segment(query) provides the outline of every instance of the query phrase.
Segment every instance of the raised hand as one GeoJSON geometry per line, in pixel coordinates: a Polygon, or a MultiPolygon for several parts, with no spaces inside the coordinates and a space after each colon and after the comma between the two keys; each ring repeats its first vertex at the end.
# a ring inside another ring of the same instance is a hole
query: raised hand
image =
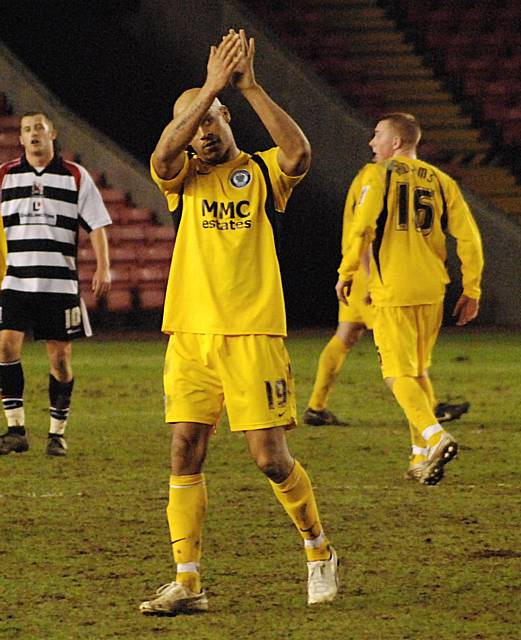
{"type": "Polygon", "coordinates": [[[230,32],[224,36],[220,44],[211,46],[207,67],[207,77],[205,83],[206,87],[216,94],[226,87],[230,81],[232,73],[241,57],[242,43],[240,35],[230,29],[230,32]]]}
{"type": "Polygon", "coordinates": [[[240,29],[238,34],[231,28],[229,34],[234,34],[240,36],[241,49],[238,61],[231,77],[231,85],[242,91],[254,87],[256,84],[253,63],[255,52],[255,42],[253,36],[247,40],[244,29],[240,29]]]}

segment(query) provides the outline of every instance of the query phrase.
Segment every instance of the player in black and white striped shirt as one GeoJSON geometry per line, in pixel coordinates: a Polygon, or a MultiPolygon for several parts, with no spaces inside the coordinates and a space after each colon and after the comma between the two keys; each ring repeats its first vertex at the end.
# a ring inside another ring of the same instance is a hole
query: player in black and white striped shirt
{"type": "Polygon", "coordinates": [[[91,334],[86,310],[80,298],[76,260],[80,226],[87,230],[96,255],[97,268],[92,281],[92,291],[98,296],[107,292],[110,286],[108,243],[104,227],[112,223],[100,194],[88,172],[80,165],[65,160],[53,150],[56,133],[52,121],[43,112],[29,112],[21,118],[20,142],[25,152],[21,157],[0,166],[0,206],[7,247],[7,270],[1,286],[0,315],[0,382],[3,406],[9,430],[0,437],[0,454],[26,451],[29,447],[26,435],[23,402],[24,380],[21,358],[22,347],[26,332],[31,331],[36,339],[46,340],[49,365],[50,428],[47,449],[48,455],[66,455],[67,449],[64,434],[74,382],[72,367],[72,339],[91,334]]]}

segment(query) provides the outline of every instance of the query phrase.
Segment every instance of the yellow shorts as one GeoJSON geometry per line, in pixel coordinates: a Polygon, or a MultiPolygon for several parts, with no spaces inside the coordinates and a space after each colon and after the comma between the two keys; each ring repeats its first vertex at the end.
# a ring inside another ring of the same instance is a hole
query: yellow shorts
{"type": "Polygon", "coordinates": [[[378,352],[383,377],[416,376],[422,375],[431,366],[431,357],[441,324],[443,312],[443,302],[432,304],[402,307],[375,307],[375,318],[373,328],[374,341],[378,352]]]}
{"type": "Polygon", "coordinates": [[[170,337],[165,358],[164,378],[165,400],[165,421],[169,423],[178,422],[192,422],[216,425],[225,404],[232,432],[283,426],[296,426],[296,404],[294,386],[289,357],[282,338],[264,335],[251,335],[231,336],[204,334],[176,333],[170,337]]]}
{"type": "Polygon", "coordinates": [[[339,322],[347,322],[365,325],[368,329],[372,328],[374,320],[374,310],[372,305],[366,303],[368,292],[368,285],[367,276],[363,271],[361,267],[355,274],[353,279],[351,291],[348,300],[348,305],[339,302],[339,322]]]}
{"type": "Polygon", "coordinates": [[[338,322],[347,322],[365,325],[368,329],[372,329],[374,321],[374,308],[372,304],[368,304],[363,300],[358,299],[351,294],[348,299],[349,304],[347,305],[341,302],[339,304],[339,309],[338,322]]]}

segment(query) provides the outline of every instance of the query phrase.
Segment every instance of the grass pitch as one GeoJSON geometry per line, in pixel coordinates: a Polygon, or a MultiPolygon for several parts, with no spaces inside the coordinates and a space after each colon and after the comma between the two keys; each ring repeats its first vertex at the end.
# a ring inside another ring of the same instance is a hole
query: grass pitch
{"type": "MultiPolygon", "coordinates": [[[[162,337],[83,341],[74,346],[76,385],[68,434],[71,455],[65,459],[47,459],[43,454],[48,423],[47,368],[43,345],[28,342],[25,347],[26,414],[31,446],[29,453],[0,457],[0,638],[7,640],[141,640],[183,638],[202,640],[309,640],[501,640],[521,637],[521,522],[519,405],[521,372],[521,345],[518,334],[444,333],[437,344],[432,376],[439,399],[470,399],[471,412],[449,427],[460,443],[460,456],[448,466],[445,480],[437,487],[425,487],[402,479],[408,457],[408,431],[403,416],[380,379],[371,339],[366,337],[348,357],[330,407],[351,424],[344,428],[301,427],[289,435],[291,449],[305,466],[314,482],[324,525],[341,556],[342,587],[334,604],[306,607],[306,567],[300,539],[247,454],[243,436],[230,433],[223,422],[212,444],[206,467],[210,503],[204,538],[203,574],[211,608],[208,614],[147,619],[136,610],[140,601],[174,576],[165,515],[169,469],[169,434],[162,422],[162,365],[165,343],[162,337]]],[[[310,391],[319,352],[329,336],[296,335],[289,339],[301,414],[310,391]]]]}

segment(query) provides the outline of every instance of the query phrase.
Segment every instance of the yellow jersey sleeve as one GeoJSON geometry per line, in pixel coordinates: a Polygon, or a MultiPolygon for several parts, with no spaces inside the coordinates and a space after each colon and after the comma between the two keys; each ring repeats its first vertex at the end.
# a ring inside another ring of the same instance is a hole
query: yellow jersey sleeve
{"type": "Polygon", "coordinates": [[[261,156],[268,168],[272,188],[274,197],[275,207],[278,212],[284,212],[290,196],[293,190],[301,180],[305,177],[306,173],[298,176],[289,176],[282,171],[279,165],[277,157],[279,151],[279,147],[274,147],[256,154],[261,156]]]}
{"type": "MultiPolygon", "coordinates": [[[[348,199],[355,197],[356,201],[352,213],[347,214],[348,221],[347,233],[344,229],[343,242],[343,257],[338,272],[342,280],[350,281],[359,267],[362,256],[374,238],[374,232],[378,216],[382,209],[385,191],[385,170],[381,165],[367,164],[356,177],[353,183],[353,191],[348,194],[348,199]]],[[[345,213],[344,226],[346,222],[346,214],[345,213]]]]}
{"type": "Polygon", "coordinates": [[[186,151],[184,153],[184,162],[181,171],[173,178],[169,180],[162,180],[157,174],[150,158],[150,171],[152,179],[163,194],[167,200],[169,211],[175,211],[179,203],[179,197],[181,193],[183,184],[189,172],[189,157],[186,151]]]}
{"type": "Polygon", "coordinates": [[[448,176],[444,175],[445,189],[448,212],[448,223],[447,230],[457,241],[457,253],[461,263],[463,294],[474,299],[479,299],[481,295],[481,278],[484,265],[484,261],[481,236],[476,223],[468,206],[456,182],[448,176]]]}

